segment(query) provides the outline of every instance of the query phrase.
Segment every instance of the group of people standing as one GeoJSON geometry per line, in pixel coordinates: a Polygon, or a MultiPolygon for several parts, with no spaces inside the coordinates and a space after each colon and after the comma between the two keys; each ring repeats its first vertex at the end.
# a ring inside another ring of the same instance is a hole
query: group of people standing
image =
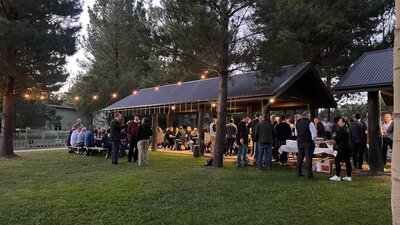
{"type": "Polygon", "coordinates": [[[122,114],[116,113],[114,119],[110,123],[110,132],[112,159],[112,165],[118,165],[118,154],[121,144],[121,132],[123,129],[127,129],[128,140],[129,144],[128,162],[138,162],[138,166],[143,166],[147,165],[148,161],[148,151],[150,139],[153,135],[153,132],[148,122],[147,118],[140,119],[138,115],[136,115],[124,125],[123,120],[122,114]]]}

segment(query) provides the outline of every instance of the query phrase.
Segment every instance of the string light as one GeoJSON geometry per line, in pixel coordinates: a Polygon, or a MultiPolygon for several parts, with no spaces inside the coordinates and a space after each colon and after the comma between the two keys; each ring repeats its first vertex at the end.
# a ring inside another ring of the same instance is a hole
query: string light
{"type": "Polygon", "coordinates": [[[112,98],[117,98],[117,93],[113,93],[112,96],[112,98]]]}
{"type": "Polygon", "coordinates": [[[216,107],[216,103],[212,103],[212,107],[216,107]]]}
{"type": "Polygon", "coordinates": [[[135,96],[137,93],[137,91],[135,90],[132,92],[135,96]]]}
{"type": "Polygon", "coordinates": [[[207,76],[203,75],[202,74],[201,79],[205,79],[206,77],[207,76]]]}
{"type": "Polygon", "coordinates": [[[45,100],[45,96],[40,96],[40,100],[45,100]]]}
{"type": "Polygon", "coordinates": [[[158,91],[159,89],[159,87],[155,87],[155,90],[158,91]]]}
{"type": "Polygon", "coordinates": [[[29,98],[31,96],[29,94],[25,94],[24,96],[25,98],[29,98]]]}
{"type": "Polygon", "coordinates": [[[175,110],[175,106],[172,106],[171,109],[174,110],[175,110]]]}
{"type": "Polygon", "coordinates": [[[274,97],[273,99],[272,97],[269,101],[270,103],[274,103],[275,101],[274,97]]]}
{"type": "Polygon", "coordinates": [[[182,83],[180,80],[177,84],[180,86],[182,83]]]}
{"type": "Polygon", "coordinates": [[[92,100],[97,100],[98,98],[97,94],[96,96],[95,94],[92,98],[94,99],[92,100]]]}
{"type": "Polygon", "coordinates": [[[62,99],[61,96],[58,96],[57,99],[59,101],[63,100],[62,99]]]}
{"type": "Polygon", "coordinates": [[[76,96],[74,97],[75,101],[79,101],[80,99],[80,97],[78,96],[76,96]]]}

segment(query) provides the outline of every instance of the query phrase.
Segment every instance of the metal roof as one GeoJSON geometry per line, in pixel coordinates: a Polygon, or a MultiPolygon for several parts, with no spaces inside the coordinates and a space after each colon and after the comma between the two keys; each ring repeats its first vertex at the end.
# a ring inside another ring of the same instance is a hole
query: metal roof
{"type": "Polygon", "coordinates": [[[354,64],[335,86],[333,90],[339,93],[343,93],[360,92],[367,91],[388,90],[393,89],[393,49],[386,49],[382,50],[364,53],[354,64]]]}
{"type": "MultiPolygon", "coordinates": [[[[128,109],[152,106],[167,105],[171,104],[198,102],[206,102],[216,100],[218,95],[218,77],[186,82],[180,84],[173,84],[157,87],[148,88],[139,90],[136,94],[132,94],[109,106],[102,110],[109,110],[128,109]]],[[[326,96],[334,102],[333,98],[321,80],[318,74],[309,62],[301,64],[283,67],[281,75],[272,76],[272,81],[267,81],[266,75],[258,72],[230,75],[228,81],[228,99],[241,98],[249,98],[259,96],[272,96],[277,97],[287,89],[298,79],[307,72],[311,71],[324,87],[326,96]]]]}

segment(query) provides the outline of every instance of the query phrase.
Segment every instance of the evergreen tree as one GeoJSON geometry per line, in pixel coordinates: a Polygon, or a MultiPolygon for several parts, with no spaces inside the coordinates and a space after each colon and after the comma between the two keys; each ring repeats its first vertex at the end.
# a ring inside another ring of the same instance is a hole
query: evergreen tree
{"type": "Polygon", "coordinates": [[[66,104],[72,105],[76,106],[79,110],[87,114],[105,107],[117,100],[130,94],[135,89],[150,86],[160,82],[161,76],[159,70],[161,66],[160,62],[152,45],[151,24],[148,20],[147,11],[142,1],[128,0],[97,0],[92,8],[89,9],[90,24],[88,26],[88,35],[84,40],[84,47],[86,51],[89,66],[89,70],[84,74],[80,74],[75,80],[74,84],[70,90],[66,104]],[[78,102],[75,99],[76,95],[80,97],[78,102]],[[117,98],[112,96],[113,93],[117,94],[117,98]],[[96,99],[92,98],[96,95],[96,99]]]}
{"type": "Polygon", "coordinates": [[[81,12],[81,4],[73,0],[61,0],[57,1],[49,0],[10,0],[6,1],[2,0],[0,6],[0,82],[0,91],[2,95],[3,104],[2,121],[0,141],[0,156],[10,157],[14,156],[13,147],[14,111],[14,96],[23,93],[29,93],[29,95],[39,95],[44,91],[46,92],[58,90],[66,79],[68,75],[63,67],[66,62],[65,58],[75,53],[76,34],[80,27],[77,23],[78,16],[81,12]]]}
{"type": "Polygon", "coordinates": [[[226,0],[190,0],[165,0],[161,2],[162,7],[158,9],[158,16],[160,20],[156,22],[160,25],[158,32],[162,49],[167,53],[166,58],[171,60],[173,65],[179,68],[183,68],[185,72],[189,71],[194,73],[206,70],[215,72],[218,76],[217,125],[216,142],[214,152],[214,166],[219,167],[223,167],[223,156],[226,131],[227,88],[228,75],[237,70],[248,68],[244,63],[248,58],[247,51],[252,42],[250,40],[255,34],[248,29],[251,22],[250,18],[255,1],[249,0],[230,1],[226,0]]]}

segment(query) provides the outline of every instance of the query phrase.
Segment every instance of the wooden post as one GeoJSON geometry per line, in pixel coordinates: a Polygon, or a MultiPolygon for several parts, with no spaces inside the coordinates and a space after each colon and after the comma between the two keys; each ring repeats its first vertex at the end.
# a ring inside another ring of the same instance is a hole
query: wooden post
{"type": "Polygon", "coordinates": [[[268,100],[263,100],[262,103],[262,111],[261,109],[262,114],[268,114],[269,116],[270,112],[270,104],[268,100]]]}
{"type": "Polygon", "coordinates": [[[205,150],[205,146],[204,139],[205,138],[204,131],[204,124],[205,110],[204,105],[200,105],[199,109],[198,120],[198,129],[199,131],[198,144],[200,147],[200,154],[203,155],[205,150]]]}
{"type": "Polygon", "coordinates": [[[169,108],[168,111],[166,118],[166,126],[169,127],[173,126],[173,111],[172,113],[171,108],[169,108]]]}
{"type": "Polygon", "coordinates": [[[152,151],[156,151],[157,149],[157,137],[158,139],[157,135],[158,131],[157,133],[158,123],[158,112],[156,109],[152,115],[152,125],[153,135],[151,141],[152,139],[151,144],[151,149],[152,151]]]}
{"type": "Polygon", "coordinates": [[[368,156],[368,161],[370,169],[370,173],[373,175],[377,175],[382,172],[384,172],[384,166],[382,156],[382,140],[380,123],[381,119],[380,115],[381,111],[380,96],[379,91],[368,92],[368,141],[369,145],[368,156]]]}

